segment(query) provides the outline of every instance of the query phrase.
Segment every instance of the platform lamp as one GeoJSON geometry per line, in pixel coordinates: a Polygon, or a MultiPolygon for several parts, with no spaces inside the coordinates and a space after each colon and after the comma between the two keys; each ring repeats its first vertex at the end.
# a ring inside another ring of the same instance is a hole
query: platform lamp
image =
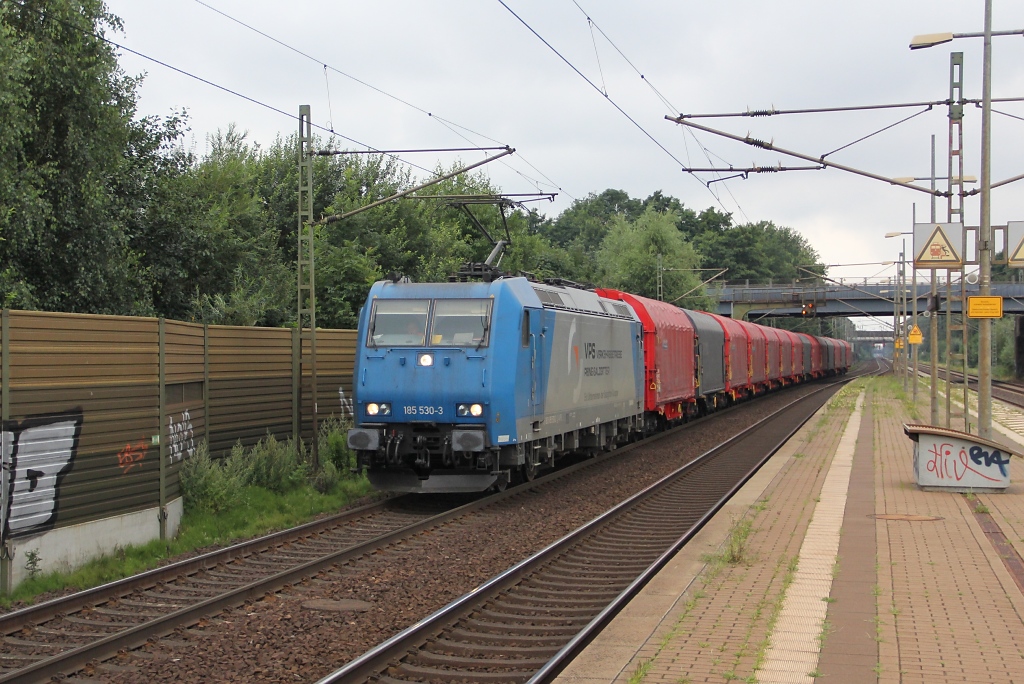
{"type": "MultiPolygon", "coordinates": [[[[1024,35],[1024,29],[1007,31],[992,31],[992,0],[984,0],[984,31],[979,33],[940,33],[915,36],[911,41],[910,50],[926,48],[963,38],[983,38],[982,118],[981,125],[981,157],[980,220],[978,238],[979,273],[979,294],[984,297],[991,294],[992,231],[991,224],[991,64],[992,60],[991,41],[993,36],[1014,35],[1024,35]]],[[[978,399],[978,431],[980,437],[988,439],[992,438],[991,411],[991,347],[992,331],[990,319],[980,318],[979,323],[979,341],[978,364],[979,368],[978,399]]]]}

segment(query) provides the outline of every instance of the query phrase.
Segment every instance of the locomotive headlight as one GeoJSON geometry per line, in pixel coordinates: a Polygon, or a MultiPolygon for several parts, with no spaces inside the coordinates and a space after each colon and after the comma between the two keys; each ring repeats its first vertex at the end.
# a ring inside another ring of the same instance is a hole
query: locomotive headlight
{"type": "Polygon", "coordinates": [[[379,415],[383,416],[387,416],[391,414],[391,407],[389,403],[371,403],[367,403],[366,410],[367,415],[371,416],[375,416],[379,415]]]}
{"type": "Polygon", "coordinates": [[[418,365],[424,367],[432,367],[434,360],[432,354],[424,353],[425,354],[420,354],[417,360],[418,365]]]}
{"type": "Polygon", "coordinates": [[[475,417],[479,417],[482,415],[483,409],[481,404],[458,404],[456,408],[457,417],[466,417],[470,416],[475,417]]]}

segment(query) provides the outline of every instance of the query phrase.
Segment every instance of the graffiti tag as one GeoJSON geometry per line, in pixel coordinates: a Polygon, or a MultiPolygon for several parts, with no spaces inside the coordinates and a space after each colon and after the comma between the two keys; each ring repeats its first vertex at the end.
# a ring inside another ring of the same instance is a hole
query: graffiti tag
{"type": "Polygon", "coordinates": [[[169,416],[169,427],[168,431],[169,437],[168,457],[170,464],[183,460],[186,455],[190,457],[194,455],[195,447],[193,427],[189,411],[185,410],[180,415],[180,419],[176,422],[173,417],[169,416]]]}
{"type": "Polygon", "coordinates": [[[969,451],[962,446],[958,450],[950,443],[937,443],[927,452],[931,456],[926,465],[927,471],[933,473],[938,480],[953,480],[959,483],[970,473],[992,482],[1001,482],[1001,478],[991,476],[982,471],[994,465],[998,466],[1002,478],[1008,477],[1006,466],[1010,461],[1009,457],[1003,458],[1000,452],[996,451],[990,453],[978,446],[972,446],[969,451]]]}
{"type": "Polygon", "coordinates": [[[342,413],[342,418],[354,415],[353,411],[352,400],[346,396],[343,386],[338,388],[339,396],[342,413]]]}
{"type": "Polygon", "coordinates": [[[33,533],[52,527],[57,515],[59,489],[64,476],[69,472],[76,456],[83,416],[80,410],[54,415],[35,416],[20,422],[14,421],[4,422],[2,430],[2,482],[6,496],[5,506],[0,509],[3,537],[33,533]]]}
{"type": "Polygon", "coordinates": [[[122,471],[122,474],[126,474],[137,466],[140,470],[148,448],[148,444],[143,440],[133,444],[128,444],[117,454],[118,464],[122,471]]]}

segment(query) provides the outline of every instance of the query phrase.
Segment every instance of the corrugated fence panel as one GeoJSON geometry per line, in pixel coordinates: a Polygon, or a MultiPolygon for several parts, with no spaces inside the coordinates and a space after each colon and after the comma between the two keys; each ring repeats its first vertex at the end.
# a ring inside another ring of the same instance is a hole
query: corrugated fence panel
{"type": "Polygon", "coordinates": [[[184,460],[193,456],[197,446],[206,436],[206,417],[204,395],[205,367],[205,331],[203,325],[171,321],[166,321],[164,336],[165,369],[163,430],[161,439],[166,441],[165,455],[167,462],[165,477],[165,497],[169,502],[180,496],[178,472],[184,460]]]}
{"type": "MultiPolygon", "coordinates": [[[[2,434],[6,483],[0,508],[0,528],[4,535],[25,536],[49,529],[156,507],[160,502],[160,442],[166,457],[164,500],[171,501],[179,496],[178,469],[208,434],[211,455],[223,455],[238,441],[250,446],[270,432],[282,440],[292,437],[294,357],[292,329],[208,326],[170,321],[164,323],[163,413],[160,417],[160,323],[157,319],[36,312],[6,311],[7,348],[0,348],[0,363],[5,367],[8,393],[2,434]]],[[[350,416],[356,331],[348,330],[318,330],[318,401],[320,418],[350,416]]],[[[302,385],[302,431],[307,440],[311,437],[312,400],[307,340],[302,385]]]]}
{"type": "MultiPolygon", "coordinates": [[[[353,330],[335,330],[317,329],[317,382],[318,416],[321,421],[331,416],[344,419],[351,416],[352,409],[353,373],[357,332],[353,330]]],[[[309,340],[305,337],[302,341],[303,366],[302,395],[303,438],[309,440],[312,435],[312,395],[311,370],[309,366],[310,350],[309,340]]]]}
{"type": "Polygon", "coordinates": [[[158,434],[158,323],[156,319],[9,311],[10,420],[4,425],[5,439],[14,445],[5,455],[13,474],[5,531],[12,536],[35,534],[55,525],[63,526],[156,506],[159,501],[159,463],[153,437],[158,434]]]}
{"type": "Polygon", "coordinates": [[[210,455],[222,455],[240,440],[245,445],[252,445],[270,432],[280,439],[290,438],[292,430],[292,334],[291,329],[209,326],[209,395],[210,455]]]}

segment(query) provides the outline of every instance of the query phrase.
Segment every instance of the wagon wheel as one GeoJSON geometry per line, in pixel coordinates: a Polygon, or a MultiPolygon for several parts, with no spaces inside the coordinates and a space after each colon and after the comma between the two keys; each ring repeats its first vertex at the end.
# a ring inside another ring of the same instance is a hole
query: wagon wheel
{"type": "Polygon", "coordinates": [[[533,462],[532,457],[527,457],[524,463],[521,467],[521,475],[524,482],[530,482],[534,480],[537,474],[537,464],[533,462]]]}

